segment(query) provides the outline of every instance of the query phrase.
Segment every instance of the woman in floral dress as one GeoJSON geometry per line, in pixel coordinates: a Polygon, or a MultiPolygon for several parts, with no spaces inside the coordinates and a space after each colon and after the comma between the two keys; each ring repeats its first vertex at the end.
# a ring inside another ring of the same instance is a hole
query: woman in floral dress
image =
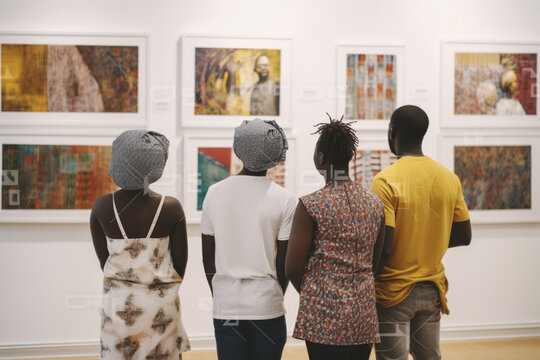
{"type": "Polygon", "coordinates": [[[349,123],[331,119],[330,123],[318,124],[317,132],[320,136],[315,148],[314,163],[319,172],[325,177],[326,185],[318,191],[300,198],[295,215],[288,247],[286,262],[287,275],[300,295],[298,315],[293,337],[305,340],[310,359],[369,359],[372,344],[379,341],[375,299],[373,270],[377,268],[382,249],[384,236],[384,211],[382,201],[360,183],[351,181],[348,175],[348,165],[355,153],[359,141],[349,123]]]}

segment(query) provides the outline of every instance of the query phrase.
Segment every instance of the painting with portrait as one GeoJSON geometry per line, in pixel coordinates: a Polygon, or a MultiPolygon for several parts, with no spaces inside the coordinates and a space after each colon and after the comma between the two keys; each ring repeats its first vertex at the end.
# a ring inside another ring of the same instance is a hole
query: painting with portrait
{"type": "Polygon", "coordinates": [[[532,202],[531,179],[532,172],[531,165],[531,146],[454,146],[454,171],[461,180],[464,197],[469,210],[531,209],[532,202]]]}
{"type": "Polygon", "coordinates": [[[280,99],[281,49],[249,49],[227,48],[210,48],[196,47],[195,52],[195,94],[194,115],[247,115],[276,116],[280,115],[280,99]]]}
{"type": "Polygon", "coordinates": [[[454,115],[504,115],[508,116],[515,115],[537,115],[537,53],[499,53],[477,52],[455,52],[454,87],[454,115]]]}

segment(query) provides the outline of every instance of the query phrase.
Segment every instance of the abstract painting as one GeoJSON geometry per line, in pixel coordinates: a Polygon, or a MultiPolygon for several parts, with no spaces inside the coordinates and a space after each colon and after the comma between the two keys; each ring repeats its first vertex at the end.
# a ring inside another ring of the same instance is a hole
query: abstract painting
{"type": "Polygon", "coordinates": [[[537,53],[457,52],[454,55],[455,66],[454,73],[454,115],[537,115],[537,53]]]}
{"type": "Polygon", "coordinates": [[[396,73],[396,55],[372,54],[347,54],[347,64],[345,118],[350,119],[389,119],[396,106],[396,84],[397,80],[396,73]]]}
{"type": "Polygon", "coordinates": [[[80,112],[103,113],[137,113],[139,109],[139,48],[135,46],[112,46],[17,44],[1,44],[1,89],[2,99],[1,108],[2,112],[80,112]]]}
{"type": "Polygon", "coordinates": [[[531,209],[532,202],[531,179],[532,168],[531,157],[531,146],[454,146],[454,171],[461,180],[465,200],[469,210],[531,209]]]}
{"type": "Polygon", "coordinates": [[[2,190],[2,210],[22,209],[27,210],[46,210],[59,209],[66,210],[91,209],[96,199],[102,195],[116,190],[116,186],[107,174],[108,167],[110,162],[111,146],[63,145],[39,145],[17,144],[2,144],[2,171],[3,175],[2,190]]]}
{"type": "Polygon", "coordinates": [[[361,183],[368,188],[370,187],[374,177],[382,170],[388,167],[397,161],[397,157],[389,150],[357,149],[354,157],[349,164],[349,175],[353,181],[356,181],[361,183]]]}
{"type": "Polygon", "coordinates": [[[196,47],[195,52],[195,98],[194,115],[250,115],[273,116],[280,115],[281,49],[249,49],[227,48],[210,48],[196,47]]]}
{"type": "MultiPolygon", "coordinates": [[[[241,161],[234,153],[231,147],[199,147],[197,157],[197,175],[198,179],[197,194],[197,211],[202,210],[202,206],[207,193],[210,186],[232,175],[236,175],[241,171],[243,166],[241,161]]],[[[268,170],[267,177],[281,186],[285,187],[285,161],[268,170]]]]}

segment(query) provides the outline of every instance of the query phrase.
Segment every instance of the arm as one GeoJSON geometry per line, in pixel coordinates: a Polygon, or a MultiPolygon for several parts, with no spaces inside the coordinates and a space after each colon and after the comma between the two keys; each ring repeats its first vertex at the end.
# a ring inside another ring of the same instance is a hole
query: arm
{"type": "Polygon", "coordinates": [[[289,281],[285,273],[285,263],[288,245],[288,241],[277,241],[277,247],[276,266],[277,278],[280,285],[284,294],[285,294],[289,281]]]}
{"type": "Polygon", "coordinates": [[[188,249],[187,234],[185,217],[184,212],[179,202],[177,201],[174,203],[178,206],[176,210],[178,214],[178,221],[175,227],[170,235],[171,253],[174,268],[180,277],[184,278],[187,263],[188,255],[188,249]]]}
{"type": "Polygon", "coordinates": [[[215,239],[213,235],[208,235],[202,234],[202,244],[203,260],[203,264],[206,276],[210,289],[213,295],[212,280],[216,272],[215,261],[215,239]]]}
{"type": "Polygon", "coordinates": [[[385,226],[384,235],[384,244],[382,248],[381,258],[379,263],[378,268],[375,272],[375,274],[379,274],[387,263],[392,253],[393,247],[393,243],[394,227],[389,226],[385,226]]]}
{"type": "Polygon", "coordinates": [[[453,247],[462,246],[467,246],[471,243],[472,233],[470,219],[462,222],[453,222],[450,237],[449,244],[449,248],[453,247]]]}
{"type": "Polygon", "coordinates": [[[313,237],[315,229],[315,222],[307,212],[302,202],[299,201],[294,216],[289,243],[289,247],[286,258],[285,265],[286,274],[297,291],[300,293],[301,283],[304,275],[305,269],[308,259],[308,255],[313,243],[313,237]]]}
{"type": "Polygon", "coordinates": [[[372,271],[375,277],[379,272],[379,267],[385,242],[385,219],[383,215],[378,233],[377,239],[374,247],[373,258],[372,271]]]}
{"type": "Polygon", "coordinates": [[[99,261],[102,271],[109,256],[109,253],[107,247],[106,237],[102,229],[96,214],[96,206],[95,204],[92,210],[90,218],[90,226],[91,234],[95,251],[99,261]]]}

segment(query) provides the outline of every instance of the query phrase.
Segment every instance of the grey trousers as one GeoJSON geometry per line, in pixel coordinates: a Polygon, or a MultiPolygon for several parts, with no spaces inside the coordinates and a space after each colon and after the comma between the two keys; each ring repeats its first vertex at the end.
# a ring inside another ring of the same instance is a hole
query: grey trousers
{"type": "Polygon", "coordinates": [[[421,282],[416,284],[410,294],[401,302],[393,307],[383,308],[377,305],[381,342],[376,344],[376,360],[407,360],[409,351],[415,360],[436,360],[441,359],[439,344],[440,331],[441,303],[438,288],[431,282],[421,282]]]}

